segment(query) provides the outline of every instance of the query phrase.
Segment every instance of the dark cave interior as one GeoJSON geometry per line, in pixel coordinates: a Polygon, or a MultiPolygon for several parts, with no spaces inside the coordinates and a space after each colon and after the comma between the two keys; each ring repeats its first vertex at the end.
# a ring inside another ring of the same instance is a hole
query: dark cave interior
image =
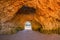
{"type": "Polygon", "coordinates": [[[36,8],[27,6],[23,6],[18,10],[17,14],[32,14],[36,13],[36,8]]]}

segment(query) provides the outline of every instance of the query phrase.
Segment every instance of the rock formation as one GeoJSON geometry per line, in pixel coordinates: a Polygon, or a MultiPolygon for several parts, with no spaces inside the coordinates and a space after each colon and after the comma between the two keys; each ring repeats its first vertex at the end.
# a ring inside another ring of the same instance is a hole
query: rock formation
{"type": "Polygon", "coordinates": [[[54,28],[56,28],[60,27],[60,0],[0,0],[0,30],[1,32],[5,32],[7,30],[11,30],[12,27],[16,27],[19,26],[24,27],[24,23],[27,21],[31,21],[33,29],[35,26],[35,28],[40,27],[44,28],[42,29],[50,30],[54,28]]]}

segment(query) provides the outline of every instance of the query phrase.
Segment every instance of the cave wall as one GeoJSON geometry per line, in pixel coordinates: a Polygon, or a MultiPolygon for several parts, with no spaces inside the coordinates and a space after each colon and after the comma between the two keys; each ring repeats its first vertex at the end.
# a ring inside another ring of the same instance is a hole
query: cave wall
{"type": "MultiPolygon", "coordinates": [[[[43,29],[45,29],[49,30],[53,28],[57,28],[60,27],[60,0],[0,0],[0,24],[1,28],[0,26],[1,30],[2,30],[6,28],[6,26],[8,28],[14,26],[19,25],[23,26],[24,24],[23,23],[29,20],[33,22],[32,23],[33,23],[35,24],[32,24],[37,26],[37,24],[36,25],[33,21],[37,22],[35,23],[39,22],[38,23],[42,25],[43,29]],[[18,10],[24,5],[30,7],[32,7],[36,9],[36,11],[33,15],[31,14],[27,15],[29,14],[26,15],[22,14],[17,14],[21,12],[18,12],[18,10]],[[7,25],[8,25],[9,26],[7,26],[7,25]]],[[[6,29],[6,30],[7,30],[8,29],[6,29]]]]}

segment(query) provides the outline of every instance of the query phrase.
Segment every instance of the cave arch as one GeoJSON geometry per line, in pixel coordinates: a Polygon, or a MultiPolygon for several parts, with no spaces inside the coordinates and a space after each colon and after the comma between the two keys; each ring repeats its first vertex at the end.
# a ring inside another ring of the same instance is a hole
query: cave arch
{"type": "Polygon", "coordinates": [[[18,11],[17,14],[32,14],[36,13],[36,8],[23,5],[18,11]]]}

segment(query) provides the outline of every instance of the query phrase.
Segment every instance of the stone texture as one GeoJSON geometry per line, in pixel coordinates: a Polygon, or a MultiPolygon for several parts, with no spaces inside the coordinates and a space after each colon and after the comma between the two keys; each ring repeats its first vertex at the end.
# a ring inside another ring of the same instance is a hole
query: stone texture
{"type": "MultiPolygon", "coordinates": [[[[16,26],[17,25],[24,26],[24,23],[27,21],[31,21],[33,24],[34,25],[38,26],[37,25],[37,23],[41,24],[43,28],[44,29],[51,30],[52,28],[56,28],[60,27],[60,0],[0,0],[0,22],[1,28],[6,27],[2,25],[8,22],[13,24],[11,25],[15,25],[16,26]],[[21,12],[17,11],[24,5],[30,7],[32,7],[36,9],[36,13],[32,14],[26,14],[28,15],[22,14],[17,14],[21,12]],[[35,22],[33,22],[34,20],[35,22]],[[36,24],[34,23],[36,22],[36,24]]],[[[6,24],[6,26],[7,26],[7,25],[6,24]]]]}

